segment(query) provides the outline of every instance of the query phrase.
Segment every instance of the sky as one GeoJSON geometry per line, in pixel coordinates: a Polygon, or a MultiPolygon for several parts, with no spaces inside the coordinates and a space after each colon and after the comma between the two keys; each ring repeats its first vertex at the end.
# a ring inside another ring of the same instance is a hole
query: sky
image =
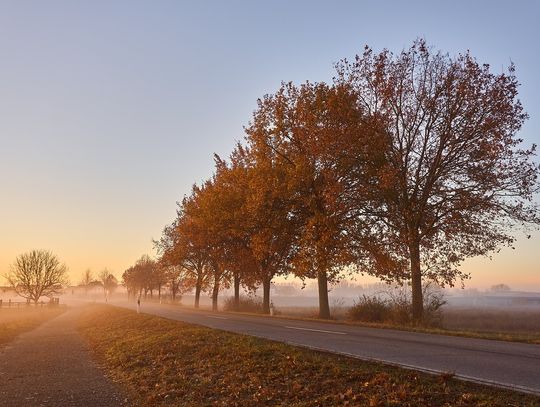
{"type": "MultiPolygon", "coordinates": [[[[72,281],[76,283],[87,267],[97,272],[106,267],[118,276],[144,253],[154,254],[152,240],[160,237],[162,228],[175,218],[176,202],[189,192],[192,184],[211,176],[214,152],[227,157],[237,140],[243,140],[243,130],[255,108],[257,98],[277,90],[281,81],[330,81],[334,73],[333,64],[343,58],[353,58],[368,43],[376,52],[384,48],[398,52],[422,36],[429,44],[452,55],[468,50],[482,63],[489,63],[495,72],[502,72],[512,61],[516,64],[522,102],[530,117],[520,135],[527,145],[540,142],[540,44],[540,2],[528,1],[379,2],[375,1],[131,1],[0,1],[0,274],[6,273],[17,255],[32,249],[50,249],[69,267],[72,281]]],[[[520,236],[514,250],[504,249],[491,260],[484,258],[467,260],[461,269],[473,275],[466,287],[484,288],[497,283],[505,283],[516,289],[540,290],[540,233],[535,232],[529,241],[520,236]]]]}

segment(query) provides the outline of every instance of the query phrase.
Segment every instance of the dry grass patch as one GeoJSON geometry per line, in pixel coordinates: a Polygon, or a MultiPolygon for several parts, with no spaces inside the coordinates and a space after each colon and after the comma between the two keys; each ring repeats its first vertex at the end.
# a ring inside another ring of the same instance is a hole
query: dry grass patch
{"type": "Polygon", "coordinates": [[[536,336],[537,343],[540,343],[540,308],[534,309],[522,309],[464,308],[450,307],[444,310],[444,327],[448,329],[457,329],[487,332],[505,332],[509,334],[536,336]]]}
{"type": "Polygon", "coordinates": [[[8,308],[4,307],[0,308],[0,346],[1,346],[13,340],[20,334],[24,332],[29,331],[37,327],[45,321],[57,316],[65,311],[65,307],[50,307],[46,306],[42,307],[26,306],[18,308],[8,308]]]}
{"type": "Polygon", "coordinates": [[[151,406],[169,405],[182,406],[322,406],[350,405],[361,406],[470,406],[540,405],[540,398],[458,381],[448,376],[437,377],[406,370],[310,350],[247,336],[210,329],[108,306],[92,306],[81,317],[80,331],[89,341],[96,354],[117,381],[123,383],[140,405],[151,406]]]}

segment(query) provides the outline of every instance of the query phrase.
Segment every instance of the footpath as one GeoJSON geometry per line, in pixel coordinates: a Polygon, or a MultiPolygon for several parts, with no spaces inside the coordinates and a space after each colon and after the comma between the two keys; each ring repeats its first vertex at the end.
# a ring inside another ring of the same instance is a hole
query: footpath
{"type": "Polygon", "coordinates": [[[118,387],[107,378],[92,359],[88,347],[77,331],[77,322],[81,308],[70,308],[60,316],[46,322],[34,330],[23,334],[0,350],[0,406],[11,407],[66,406],[103,407],[128,405],[127,400],[118,387]]]}

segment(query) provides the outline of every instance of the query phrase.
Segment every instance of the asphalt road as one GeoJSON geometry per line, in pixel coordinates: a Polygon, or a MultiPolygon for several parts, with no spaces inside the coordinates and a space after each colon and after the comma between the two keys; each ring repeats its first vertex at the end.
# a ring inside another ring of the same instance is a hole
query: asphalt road
{"type": "MultiPolygon", "coordinates": [[[[432,373],[454,372],[458,378],[504,387],[536,394],[540,394],[540,345],[518,343],[408,332],[395,330],[370,328],[313,321],[307,321],[261,316],[238,315],[231,313],[219,313],[182,307],[149,303],[142,303],[141,312],[222,330],[260,337],[299,346],[342,354],[366,360],[373,360],[432,373]]],[[[114,305],[135,309],[135,304],[123,302],[114,305]]]]}

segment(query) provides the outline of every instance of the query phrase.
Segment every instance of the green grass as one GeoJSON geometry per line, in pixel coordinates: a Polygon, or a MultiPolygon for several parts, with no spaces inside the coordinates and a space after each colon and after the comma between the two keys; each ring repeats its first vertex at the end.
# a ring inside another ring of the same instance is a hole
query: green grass
{"type": "Polygon", "coordinates": [[[361,406],[540,406],[540,398],[456,380],[449,375],[434,376],[380,364],[319,352],[243,335],[228,333],[107,306],[92,306],[81,316],[80,331],[88,340],[97,357],[113,377],[126,388],[138,405],[151,406],[171,405],[184,406],[332,406],[338,405],[361,406]]]}
{"type": "Polygon", "coordinates": [[[44,322],[59,315],[65,311],[64,307],[40,307],[26,306],[19,308],[9,308],[5,307],[0,308],[0,347],[10,342],[23,332],[29,331],[37,327],[44,322]]]}

